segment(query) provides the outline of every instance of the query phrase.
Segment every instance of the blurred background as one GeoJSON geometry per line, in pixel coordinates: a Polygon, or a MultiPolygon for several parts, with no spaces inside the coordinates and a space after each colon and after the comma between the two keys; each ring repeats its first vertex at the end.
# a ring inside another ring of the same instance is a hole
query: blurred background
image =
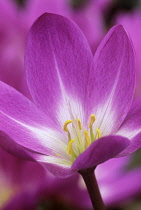
{"type": "MultiPolygon", "coordinates": [[[[50,12],[63,15],[71,19],[76,22],[86,36],[94,54],[100,42],[111,26],[118,24],[122,24],[129,34],[134,46],[136,58],[136,75],[137,77],[134,101],[140,101],[141,97],[141,8],[141,0],[50,0],[0,0],[0,79],[15,88],[27,97],[32,100],[26,83],[24,67],[24,55],[28,31],[33,22],[44,12],[50,12]]],[[[81,178],[78,174],[63,180],[57,178],[45,171],[38,163],[28,162],[13,156],[0,147],[0,209],[5,210],[51,210],[55,209],[68,210],[86,210],[92,209],[90,201],[84,184],[81,178]]],[[[101,193],[108,210],[141,210],[141,148],[133,154],[124,158],[112,159],[97,167],[96,172],[97,179],[99,184],[101,193]]]]}

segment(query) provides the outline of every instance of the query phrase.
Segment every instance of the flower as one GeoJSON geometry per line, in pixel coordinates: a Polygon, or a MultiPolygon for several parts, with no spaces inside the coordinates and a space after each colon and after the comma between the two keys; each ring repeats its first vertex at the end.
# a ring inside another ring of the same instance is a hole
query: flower
{"type": "Polygon", "coordinates": [[[53,14],[43,14],[33,25],[30,30],[28,38],[25,60],[27,82],[34,101],[34,104],[13,88],[0,81],[0,113],[1,121],[0,125],[1,135],[0,145],[7,150],[15,154],[29,159],[33,159],[41,163],[51,172],[55,175],[61,177],[66,177],[71,175],[81,169],[93,167],[113,157],[126,155],[134,151],[140,147],[140,137],[141,133],[140,124],[140,106],[130,108],[132,101],[134,90],[135,77],[134,60],[134,55],[131,43],[123,27],[119,25],[112,28],[102,42],[93,58],[92,54],[86,39],[76,24],[67,18],[53,14]]]}

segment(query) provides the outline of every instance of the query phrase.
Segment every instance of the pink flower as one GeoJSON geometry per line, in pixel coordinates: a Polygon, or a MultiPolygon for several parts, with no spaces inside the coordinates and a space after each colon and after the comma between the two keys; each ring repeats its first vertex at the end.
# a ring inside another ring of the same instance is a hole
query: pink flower
{"type": "Polygon", "coordinates": [[[134,55],[130,41],[122,26],[116,26],[111,29],[100,45],[93,59],[93,57],[87,41],[76,24],[64,17],[58,15],[48,14],[44,14],[33,25],[29,33],[26,53],[25,66],[27,71],[26,76],[29,88],[35,103],[33,103],[11,87],[1,82],[0,85],[1,90],[0,94],[0,112],[1,122],[0,127],[3,137],[0,142],[2,147],[25,158],[33,159],[40,162],[55,175],[61,177],[66,177],[71,175],[79,170],[96,166],[109,159],[118,155],[119,157],[133,152],[141,146],[140,137],[141,133],[141,122],[139,114],[141,106],[130,109],[134,91],[135,76],[134,61],[134,55]]]}

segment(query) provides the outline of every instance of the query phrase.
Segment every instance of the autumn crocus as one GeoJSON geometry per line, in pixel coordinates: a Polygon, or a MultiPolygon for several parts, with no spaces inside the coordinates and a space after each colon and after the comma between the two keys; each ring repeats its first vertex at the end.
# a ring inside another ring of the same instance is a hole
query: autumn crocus
{"type": "Polygon", "coordinates": [[[78,171],[85,176],[85,171],[90,168],[91,173],[97,165],[113,157],[126,155],[136,150],[141,146],[140,139],[140,133],[141,121],[139,115],[140,107],[130,108],[134,91],[135,76],[134,61],[134,55],[131,43],[123,27],[119,25],[112,28],[108,33],[102,42],[93,58],[90,48],[84,36],[76,24],[64,17],[52,14],[43,14],[32,26],[29,33],[25,58],[26,75],[29,88],[35,103],[33,103],[11,87],[0,81],[0,114],[1,120],[0,127],[3,138],[0,142],[1,146],[7,150],[23,157],[41,162],[45,167],[55,175],[61,177],[67,177],[78,171]]]}

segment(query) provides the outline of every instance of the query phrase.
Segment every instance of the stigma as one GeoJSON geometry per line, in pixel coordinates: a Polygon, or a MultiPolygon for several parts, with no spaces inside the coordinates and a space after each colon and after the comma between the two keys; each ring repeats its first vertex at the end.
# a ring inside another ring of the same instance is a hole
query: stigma
{"type": "Polygon", "coordinates": [[[88,148],[91,143],[98,139],[102,137],[102,136],[101,132],[99,128],[92,128],[95,126],[93,126],[96,120],[96,118],[94,114],[91,114],[87,128],[83,128],[82,124],[80,119],[76,119],[68,120],[64,123],[63,130],[67,133],[68,139],[68,144],[66,149],[68,154],[72,157],[72,161],[74,161],[77,157],[80,154],[88,148]]]}

